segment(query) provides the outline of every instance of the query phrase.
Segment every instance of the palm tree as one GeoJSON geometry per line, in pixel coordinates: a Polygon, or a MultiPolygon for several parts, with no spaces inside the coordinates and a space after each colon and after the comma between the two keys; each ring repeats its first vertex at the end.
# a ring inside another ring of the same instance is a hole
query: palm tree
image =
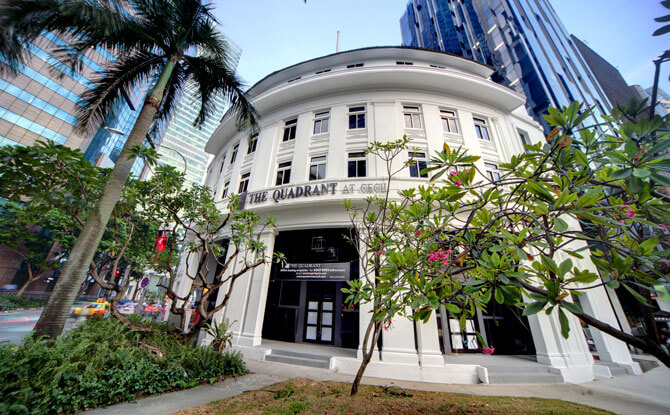
{"type": "Polygon", "coordinates": [[[239,126],[256,128],[257,114],[242,90],[243,86],[232,69],[229,45],[217,29],[217,23],[212,13],[213,6],[200,0],[3,0],[0,5],[0,57],[9,65],[4,70],[15,71],[27,56],[23,46],[47,30],[73,40],[67,47],[53,51],[58,58],[76,70],[81,64],[81,58],[88,49],[99,46],[113,52],[116,57],[90,90],[84,94],[78,127],[83,130],[99,126],[118,101],[136,85],[151,85],[134,127],[104,187],[102,195],[87,220],[71,253],[44,311],[35,327],[35,335],[55,338],[61,333],[73,302],[105,229],[111,213],[129,176],[135,157],[141,153],[142,145],[152,125],[168,122],[185,82],[190,79],[197,85],[201,107],[194,124],[199,126],[214,109],[213,95],[223,94],[237,113],[239,126]]]}

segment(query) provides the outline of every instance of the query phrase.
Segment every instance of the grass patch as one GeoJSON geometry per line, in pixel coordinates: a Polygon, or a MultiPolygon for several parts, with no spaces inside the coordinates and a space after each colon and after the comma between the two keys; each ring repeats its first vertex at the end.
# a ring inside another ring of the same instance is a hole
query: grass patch
{"type": "Polygon", "coordinates": [[[47,300],[44,300],[26,297],[14,296],[4,296],[0,295],[0,311],[9,311],[14,310],[18,308],[30,308],[41,307],[46,304],[47,300]]]}
{"type": "Polygon", "coordinates": [[[270,386],[258,391],[247,392],[236,397],[202,406],[181,411],[178,415],[226,415],[237,414],[262,415],[271,414],[294,415],[298,414],[343,415],[361,415],[365,414],[386,415],[463,414],[550,414],[555,415],[594,414],[611,414],[610,412],[574,403],[550,399],[488,396],[403,390],[398,388],[361,385],[358,395],[352,399],[348,395],[351,384],[335,382],[319,382],[308,379],[298,378],[270,386]]]}

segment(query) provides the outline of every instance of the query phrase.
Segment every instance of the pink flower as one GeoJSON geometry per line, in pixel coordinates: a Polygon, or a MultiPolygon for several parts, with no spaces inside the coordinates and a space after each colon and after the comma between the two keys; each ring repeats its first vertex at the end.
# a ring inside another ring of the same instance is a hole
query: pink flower
{"type": "Polygon", "coordinates": [[[644,149],[642,151],[643,154],[647,154],[648,152],[648,150],[644,149]]]}
{"type": "Polygon", "coordinates": [[[625,225],[626,223],[624,219],[620,219],[621,226],[625,225]]]}
{"type": "Polygon", "coordinates": [[[660,225],[665,231],[668,227],[668,225],[663,224],[660,225]]]}
{"type": "Polygon", "coordinates": [[[450,176],[454,177],[452,176],[457,176],[459,174],[457,170],[454,170],[449,173],[450,175],[450,176]]]}
{"type": "Polygon", "coordinates": [[[443,265],[446,266],[449,264],[447,260],[448,259],[443,259],[442,262],[443,265]]]}
{"type": "Polygon", "coordinates": [[[456,180],[455,182],[454,180],[454,184],[459,187],[462,186],[462,182],[460,180],[456,180]]]}
{"type": "Polygon", "coordinates": [[[450,255],[454,252],[450,249],[448,249],[446,252],[446,254],[450,255]]]}
{"type": "Polygon", "coordinates": [[[420,230],[417,230],[415,233],[416,236],[420,236],[421,232],[420,230]]]}
{"type": "Polygon", "coordinates": [[[379,251],[375,251],[375,254],[378,255],[383,255],[387,252],[385,250],[381,250],[379,251]]]}
{"type": "Polygon", "coordinates": [[[635,162],[639,161],[639,157],[637,156],[636,156],[633,161],[635,162]]]}
{"type": "Polygon", "coordinates": [[[629,206],[630,205],[625,204],[621,206],[623,207],[621,208],[628,208],[629,206]]]}
{"type": "Polygon", "coordinates": [[[495,349],[494,347],[489,347],[485,346],[482,348],[482,352],[485,354],[489,354],[490,355],[494,353],[495,349]]]}
{"type": "Polygon", "coordinates": [[[383,246],[383,243],[381,242],[380,241],[379,246],[383,246]]]}
{"type": "Polygon", "coordinates": [[[630,208],[627,212],[626,210],[626,215],[630,218],[631,218],[635,216],[635,212],[631,209],[630,208]]]}

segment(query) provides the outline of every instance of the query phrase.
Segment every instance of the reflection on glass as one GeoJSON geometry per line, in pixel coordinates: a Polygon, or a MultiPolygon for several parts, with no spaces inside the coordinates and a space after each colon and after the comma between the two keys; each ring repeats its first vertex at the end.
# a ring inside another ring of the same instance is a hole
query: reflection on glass
{"type": "Polygon", "coordinates": [[[333,302],[324,302],[323,305],[323,310],[326,311],[332,311],[333,309],[333,302]]]}
{"type": "Polygon", "coordinates": [[[308,312],[308,317],[307,324],[311,324],[316,325],[317,323],[317,312],[308,312]]]}
{"type": "Polygon", "coordinates": [[[308,304],[308,310],[318,310],[318,302],[314,301],[309,301],[308,304]]]}
{"type": "Polygon", "coordinates": [[[327,328],[323,327],[322,330],[321,340],[326,341],[331,341],[332,337],[332,330],[331,328],[327,328]]]}
{"type": "Polygon", "coordinates": [[[323,313],[322,316],[322,324],[324,325],[331,326],[332,324],[332,313],[323,313]]]}
{"type": "Polygon", "coordinates": [[[306,335],[306,339],[311,340],[316,340],[316,327],[314,326],[308,326],[307,328],[306,335]]]}

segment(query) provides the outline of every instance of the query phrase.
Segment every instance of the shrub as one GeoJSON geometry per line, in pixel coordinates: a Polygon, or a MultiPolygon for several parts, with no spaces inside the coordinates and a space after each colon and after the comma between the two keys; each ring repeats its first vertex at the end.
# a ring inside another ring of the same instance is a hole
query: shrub
{"type": "Polygon", "coordinates": [[[10,311],[19,308],[28,308],[41,307],[46,304],[46,300],[16,296],[0,296],[0,311],[10,311]]]}
{"type": "Polygon", "coordinates": [[[167,333],[162,325],[154,325],[152,331],[147,333],[131,330],[115,319],[91,319],[69,333],[59,337],[51,347],[43,340],[26,339],[22,346],[0,345],[0,414],[11,413],[42,414],[72,413],[80,410],[132,400],[139,396],[167,392],[191,387],[206,381],[212,382],[227,376],[241,375],[247,371],[239,353],[221,354],[210,348],[200,348],[191,343],[183,344],[174,336],[167,333]],[[159,356],[142,346],[147,344],[163,350],[164,356],[159,356]]]}

